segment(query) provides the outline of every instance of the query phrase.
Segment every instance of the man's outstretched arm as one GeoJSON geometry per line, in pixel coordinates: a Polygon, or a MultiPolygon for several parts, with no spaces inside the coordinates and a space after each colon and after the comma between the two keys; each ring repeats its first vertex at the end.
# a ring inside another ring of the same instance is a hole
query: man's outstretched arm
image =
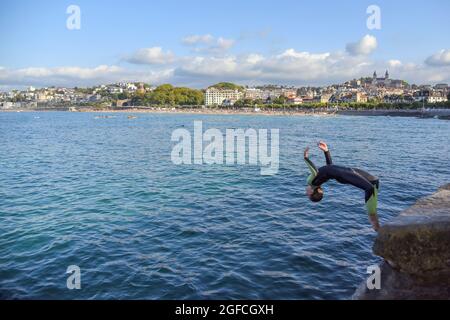
{"type": "Polygon", "coordinates": [[[329,165],[333,164],[332,163],[331,153],[330,152],[327,145],[324,141],[320,141],[318,144],[318,147],[324,152],[326,160],[326,164],[329,165]]]}

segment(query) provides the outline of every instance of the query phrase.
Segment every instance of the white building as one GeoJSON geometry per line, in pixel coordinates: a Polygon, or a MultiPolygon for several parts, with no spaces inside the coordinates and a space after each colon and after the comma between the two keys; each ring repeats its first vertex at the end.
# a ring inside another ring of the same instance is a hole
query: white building
{"type": "Polygon", "coordinates": [[[118,94],[123,93],[123,89],[119,87],[113,86],[109,86],[108,88],[108,92],[112,94],[118,94]]]}
{"type": "Polygon", "coordinates": [[[322,94],[316,97],[317,101],[317,102],[322,103],[328,103],[330,100],[332,96],[332,94],[322,94]]]}
{"type": "Polygon", "coordinates": [[[36,98],[37,100],[42,101],[46,101],[50,100],[50,96],[48,96],[46,91],[41,92],[37,93],[36,98]]]}
{"type": "Polygon", "coordinates": [[[136,85],[132,83],[127,83],[126,87],[128,91],[134,92],[138,90],[136,89],[138,89],[136,85]]]}
{"type": "Polygon", "coordinates": [[[213,88],[209,88],[206,90],[205,97],[205,104],[206,106],[215,105],[223,105],[225,101],[227,105],[232,105],[238,100],[242,98],[243,94],[239,90],[235,90],[225,89],[224,90],[213,88]]]}
{"type": "Polygon", "coordinates": [[[1,103],[2,108],[5,109],[11,109],[15,107],[15,103],[11,102],[5,102],[1,103]]]}
{"type": "Polygon", "coordinates": [[[436,84],[435,87],[436,90],[447,90],[448,88],[448,84],[444,83],[439,83],[441,84],[436,84]]]}
{"type": "Polygon", "coordinates": [[[262,89],[258,88],[247,88],[244,93],[245,98],[253,100],[259,99],[263,100],[280,98],[278,97],[283,96],[284,96],[289,99],[294,99],[297,95],[297,90],[292,88],[266,88],[262,89]]]}
{"type": "Polygon", "coordinates": [[[288,101],[289,104],[298,105],[302,104],[303,103],[303,99],[300,97],[292,97],[294,98],[289,98],[288,101]]]}
{"type": "Polygon", "coordinates": [[[264,99],[263,91],[261,89],[255,88],[247,88],[245,91],[245,98],[248,99],[254,100],[259,99],[264,99]]]}
{"type": "Polygon", "coordinates": [[[282,89],[282,95],[287,98],[290,99],[292,99],[296,97],[297,95],[297,90],[295,89],[282,89]]]}
{"type": "Polygon", "coordinates": [[[445,95],[437,94],[433,94],[429,96],[428,96],[426,100],[428,103],[432,103],[445,102],[447,101],[447,97],[445,95]]]}
{"type": "Polygon", "coordinates": [[[283,95],[283,90],[279,88],[274,88],[276,89],[267,89],[263,91],[263,99],[265,100],[270,99],[274,99],[278,98],[283,95]]]}

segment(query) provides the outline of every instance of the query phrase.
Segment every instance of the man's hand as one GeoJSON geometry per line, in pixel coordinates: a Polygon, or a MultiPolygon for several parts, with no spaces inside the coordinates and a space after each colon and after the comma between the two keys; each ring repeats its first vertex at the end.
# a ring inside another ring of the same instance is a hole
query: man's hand
{"type": "Polygon", "coordinates": [[[318,146],[322,151],[326,152],[328,151],[328,147],[326,143],[324,141],[320,141],[318,144],[318,146]]]}
{"type": "Polygon", "coordinates": [[[308,158],[309,154],[309,147],[306,147],[304,151],[304,157],[305,159],[308,158]]]}

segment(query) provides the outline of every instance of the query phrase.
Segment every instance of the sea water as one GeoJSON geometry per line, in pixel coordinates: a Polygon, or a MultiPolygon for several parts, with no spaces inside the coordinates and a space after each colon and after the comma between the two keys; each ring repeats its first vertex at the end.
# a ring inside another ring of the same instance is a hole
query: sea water
{"type": "Polygon", "coordinates": [[[375,234],[370,227],[364,206],[364,192],[353,187],[332,182],[324,184],[325,196],[321,203],[310,203],[304,193],[308,170],[303,161],[303,149],[309,145],[312,159],[318,167],[325,164],[323,154],[314,146],[320,138],[329,143],[334,163],[363,169],[380,178],[379,215],[383,224],[422,197],[431,194],[442,184],[450,182],[450,122],[436,119],[343,116],[331,117],[239,115],[138,114],[135,120],[122,113],[106,114],[114,117],[100,117],[91,113],[42,112],[25,113],[0,113],[0,297],[4,299],[24,298],[53,299],[343,299],[350,297],[359,283],[367,277],[367,268],[380,261],[371,251],[375,234]],[[192,129],[194,121],[202,121],[204,129],[215,128],[224,131],[228,128],[279,129],[279,169],[275,175],[261,176],[259,167],[246,165],[176,165],[171,160],[171,133],[178,128],[192,129]],[[67,289],[68,266],[79,266],[81,289],[67,289]]]}

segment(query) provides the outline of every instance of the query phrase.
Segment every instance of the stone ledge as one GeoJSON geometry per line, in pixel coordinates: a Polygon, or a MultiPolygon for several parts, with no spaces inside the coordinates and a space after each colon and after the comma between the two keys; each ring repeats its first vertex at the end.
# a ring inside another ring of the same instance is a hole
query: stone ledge
{"type": "Polygon", "coordinates": [[[353,298],[358,299],[450,299],[450,183],[441,188],[435,193],[418,201],[411,207],[405,210],[390,222],[381,227],[373,245],[373,252],[386,260],[380,265],[381,273],[381,290],[367,290],[365,281],[356,292],[353,298]]]}

